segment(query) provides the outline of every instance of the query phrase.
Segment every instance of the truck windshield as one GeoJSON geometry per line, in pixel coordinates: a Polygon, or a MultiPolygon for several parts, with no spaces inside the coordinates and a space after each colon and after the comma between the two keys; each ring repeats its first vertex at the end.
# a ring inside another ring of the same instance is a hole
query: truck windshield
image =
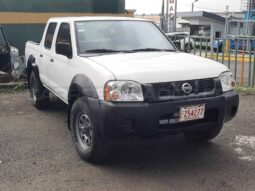
{"type": "Polygon", "coordinates": [[[80,21],[75,23],[76,27],[77,41],[78,54],[95,53],[106,53],[125,52],[148,51],[176,51],[172,44],[169,41],[162,33],[152,22],[144,21],[107,21],[80,21]]]}

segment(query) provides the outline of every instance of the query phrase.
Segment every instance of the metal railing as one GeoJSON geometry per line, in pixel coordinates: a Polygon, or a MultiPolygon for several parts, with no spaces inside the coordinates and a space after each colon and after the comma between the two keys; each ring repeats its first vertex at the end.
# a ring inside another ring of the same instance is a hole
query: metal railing
{"type": "Polygon", "coordinates": [[[171,36],[170,38],[177,46],[181,51],[203,57],[214,60],[223,64],[227,66],[233,74],[235,79],[238,84],[245,86],[255,87],[255,37],[249,36],[229,36],[223,39],[221,38],[208,37],[198,36],[190,36],[186,35],[182,36],[178,35],[179,36],[171,36]]]}

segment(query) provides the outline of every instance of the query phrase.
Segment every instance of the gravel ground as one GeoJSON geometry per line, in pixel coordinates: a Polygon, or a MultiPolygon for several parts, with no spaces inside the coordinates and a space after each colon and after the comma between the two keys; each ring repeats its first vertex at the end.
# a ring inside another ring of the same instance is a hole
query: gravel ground
{"type": "Polygon", "coordinates": [[[66,108],[63,104],[55,103],[45,111],[39,111],[32,107],[26,93],[19,93],[15,94],[0,94],[0,191],[14,191],[67,190],[72,191],[135,190],[143,191],[158,190],[189,191],[193,190],[200,191],[233,191],[237,190],[244,191],[255,191],[255,96],[242,96],[238,116],[231,122],[226,125],[220,136],[211,142],[203,145],[187,143],[183,136],[171,136],[160,139],[150,140],[140,140],[136,138],[129,138],[117,143],[114,152],[103,165],[91,165],[81,160],[75,151],[67,124],[66,108]]]}

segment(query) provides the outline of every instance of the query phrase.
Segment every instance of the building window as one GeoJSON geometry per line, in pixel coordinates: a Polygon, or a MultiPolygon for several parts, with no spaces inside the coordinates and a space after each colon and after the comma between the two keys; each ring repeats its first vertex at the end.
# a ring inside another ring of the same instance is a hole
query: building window
{"type": "Polygon", "coordinates": [[[215,38],[221,38],[221,32],[216,32],[215,34],[215,38]]]}

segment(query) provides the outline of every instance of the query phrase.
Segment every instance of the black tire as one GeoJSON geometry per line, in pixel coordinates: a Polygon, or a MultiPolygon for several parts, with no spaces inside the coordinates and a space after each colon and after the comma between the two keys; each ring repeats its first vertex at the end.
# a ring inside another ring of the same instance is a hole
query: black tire
{"type": "Polygon", "coordinates": [[[29,82],[30,84],[30,92],[33,106],[38,109],[41,110],[47,108],[49,104],[49,91],[44,87],[43,86],[38,76],[32,71],[29,82]]]}
{"type": "Polygon", "coordinates": [[[193,49],[192,44],[186,44],[185,47],[184,52],[186,53],[190,53],[192,50],[193,49]]]}
{"type": "Polygon", "coordinates": [[[110,145],[108,140],[104,139],[101,135],[100,129],[99,128],[95,126],[95,124],[92,113],[87,105],[87,101],[86,97],[81,97],[76,100],[73,105],[71,109],[70,118],[70,127],[72,131],[72,135],[75,146],[77,151],[81,158],[88,162],[92,163],[96,163],[103,162],[103,161],[108,155],[110,151],[110,145]]]}
{"type": "Polygon", "coordinates": [[[184,133],[185,136],[188,141],[197,142],[206,142],[211,140],[218,136],[222,129],[223,125],[223,123],[219,124],[221,125],[216,126],[213,128],[209,130],[203,130],[186,133],[184,133]]]}

